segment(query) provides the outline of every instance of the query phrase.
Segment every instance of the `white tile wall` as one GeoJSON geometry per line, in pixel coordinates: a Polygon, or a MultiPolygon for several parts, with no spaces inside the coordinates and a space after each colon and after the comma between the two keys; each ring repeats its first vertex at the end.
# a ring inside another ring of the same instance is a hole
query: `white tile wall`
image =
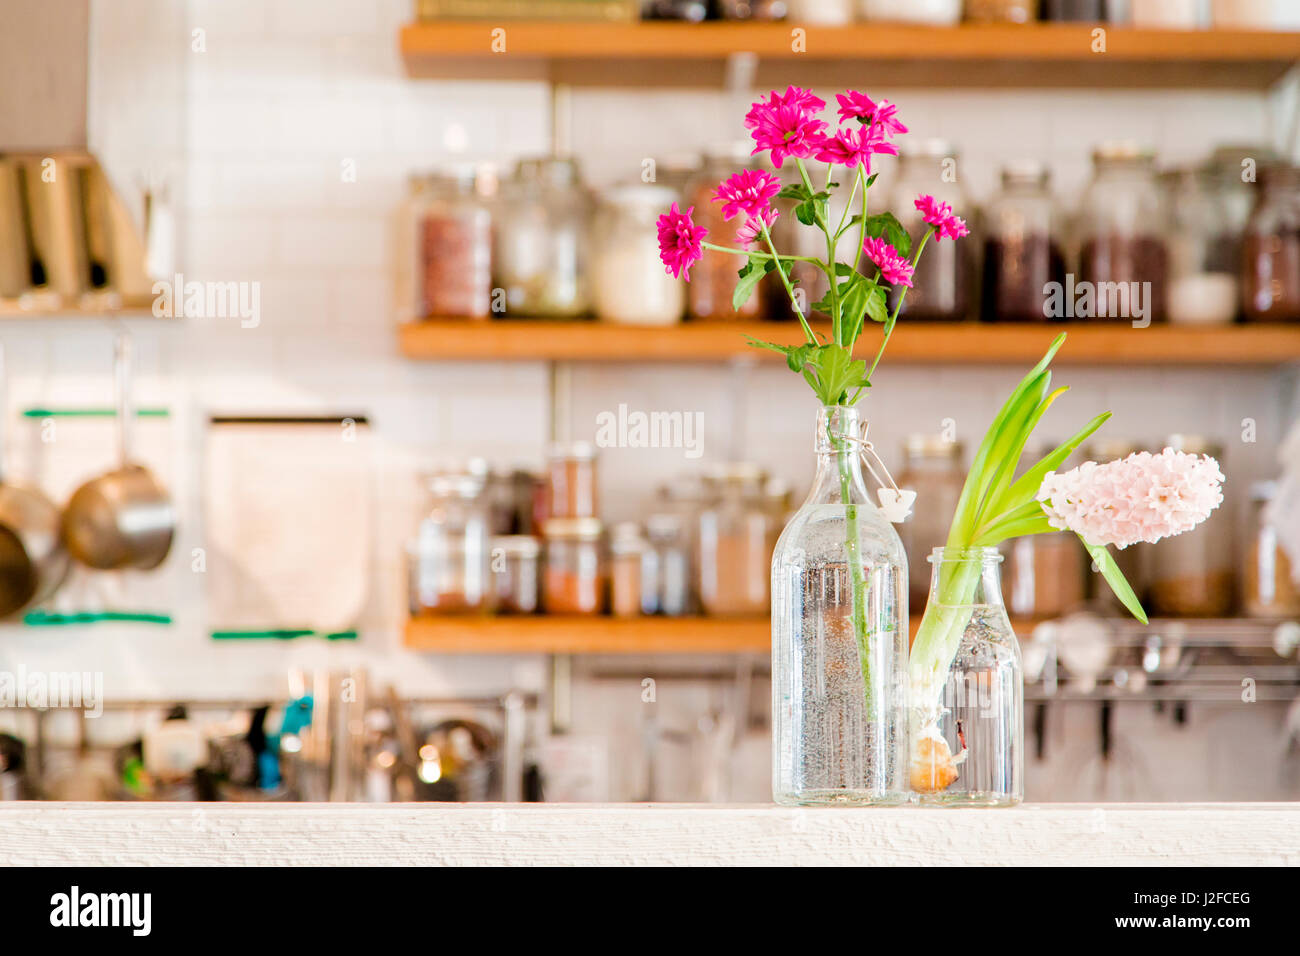
{"type": "MultiPolygon", "coordinates": [[[[101,0],[94,5],[93,137],[118,182],[132,187],[147,170],[166,172],[181,222],[179,266],[190,278],[261,281],[263,319],[258,329],[240,330],[232,321],[134,322],[142,359],[141,400],[173,408],[172,459],[178,463],[176,491],[185,508],[177,556],[166,570],[179,621],[168,629],[105,627],[55,634],[4,628],[0,665],[99,667],[111,695],[281,693],[290,662],[363,662],[409,691],[479,690],[544,683],[542,661],[432,658],[401,651],[401,545],[419,505],[415,470],[439,457],[485,454],[506,462],[539,460],[547,431],[548,375],[540,364],[415,364],[396,355],[391,308],[394,254],[391,221],[409,173],[461,155],[505,162],[549,148],[548,91],[541,83],[412,81],[404,76],[396,50],[397,29],[410,15],[405,0],[185,0],[101,0]],[[196,495],[204,413],[240,409],[365,410],[375,422],[378,519],[373,607],[361,646],[215,646],[207,637],[202,585],[184,557],[203,541],[196,495]],[[204,30],[205,52],[190,50],[194,29],[204,30]],[[344,182],[340,170],[354,162],[357,182],[344,182]]],[[[948,136],[962,150],[961,176],[977,201],[993,192],[999,162],[1028,153],[1050,160],[1066,205],[1087,176],[1087,151],[1096,141],[1126,136],[1149,142],[1170,160],[1194,159],[1214,141],[1273,139],[1266,100],[1255,93],[900,91],[887,89],[918,136],[948,136]]],[[[625,401],[634,408],[703,411],[706,423],[705,459],[691,464],[676,454],[612,450],[602,461],[603,496],[611,519],[633,516],[656,484],[679,470],[745,453],[796,482],[806,482],[813,466],[807,444],[812,402],[798,378],[776,367],[576,367],[568,429],[575,437],[590,434],[596,413],[625,401]]],[[[1281,424],[1282,382],[1250,371],[1068,369],[1059,375],[1078,389],[1052,412],[1042,434],[1061,435],[1105,405],[1115,411],[1111,434],[1153,439],[1173,430],[1206,430],[1229,438],[1243,416],[1259,421],[1259,444],[1229,450],[1234,487],[1268,471],[1281,424]]],[[[576,147],[596,184],[634,176],[643,158],[705,147],[743,132],[729,96],[713,92],[577,90],[572,101],[576,147]]],[[[868,407],[877,443],[891,455],[905,434],[954,417],[962,438],[973,443],[1019,371],[891,367],[886,360],[868,407]]],[[[0,334],[10,351],[15,402],[63,404],[108,398],[109,335],[97,322],[7,324],[0,334]]],[[[594,687],[578,718],[590,730],[619,725],[635,740],[634,695],[594,687]]],[[[697,688],[660,696],[665,725],[691,726],[715,691],[697,688]]],[[[735,798],[762,799],[763,770],[748,767],[735,798]]],[[[635,796],[640,783],[621,771],[615,798],[635,796]]]]}

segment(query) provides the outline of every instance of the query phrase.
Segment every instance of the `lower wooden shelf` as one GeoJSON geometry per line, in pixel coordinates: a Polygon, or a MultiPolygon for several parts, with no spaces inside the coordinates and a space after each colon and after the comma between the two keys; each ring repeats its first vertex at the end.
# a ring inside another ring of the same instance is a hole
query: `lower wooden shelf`
{"type": "MultiPolygon", "coordinates": [[[[1106,321],[1041,324],[928,323],[900,321],[888,348],[885,364],[1033,364],[1062,330],[1069,336],[1055,364],[1136,365],[1275,366],[1300,360],[1300,324],[1246,324],[1209,327],[1158,325],[1138,329],[1127,323],[1106,321]]],[[[519,319],[481,321],[443,318],[405,324],[399,330],[399,349],[406,358],[433,360],[547,360],[607,362],[700,362],[746,357],[761,361],[784,361],[779,354],[749,346],[744,336],[797,345],[802,335],[794,322],[732,321],[690,321],[667,327],[637,327],[604,322],[519,319]]],[[[858,349],[864,354],[878,346],[879,332],[868,328],[858,349]]]]}
{"type": "MultiPolygon", "coordinates": [[[[418,617],[407,620],[403,643],[410,649],[434,653],[463,654],[665,654],[769,653],[770,647],[770,621],[767,617],[731,619],[694,617],[684,618],[649,617],[628,619],[607,617],[564,617],[542,615],[529,617],[418,617]]],[[[1012,621],[1017,633],[1023,640],[1032,632],[1034,621],[1012,621]]],[[[920,620],[919,615],[911,620],[913,635],[920,620]]]]}

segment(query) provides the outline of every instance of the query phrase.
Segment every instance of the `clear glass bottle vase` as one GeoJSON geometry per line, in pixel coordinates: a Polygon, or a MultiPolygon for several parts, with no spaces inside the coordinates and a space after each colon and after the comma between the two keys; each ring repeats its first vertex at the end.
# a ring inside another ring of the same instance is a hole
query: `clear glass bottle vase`
{"type": "Polygon", "coordinates": [[[1019,645],[1003,603],[999,569],[1002,557],[996,548],[935,548],[929,559],[933,566],[930,595],[911,653],[909,694],[911,755],[908,779],[921,806],[1012,806],[1023,800],[1023,669],[1019,645]]]}
{"type": "Polygon", "coordinates": [[[908,801],[906,723],[908,633],[906,558],[898,534],[870,499],[860,468],[858,411],[854,407],[823,407],[818,414],[815,444],[818,466],[811,492],[778,539],[772,564],[773,793],[775,802],[787,805],[858,804],[896,804],[908,801]]]}

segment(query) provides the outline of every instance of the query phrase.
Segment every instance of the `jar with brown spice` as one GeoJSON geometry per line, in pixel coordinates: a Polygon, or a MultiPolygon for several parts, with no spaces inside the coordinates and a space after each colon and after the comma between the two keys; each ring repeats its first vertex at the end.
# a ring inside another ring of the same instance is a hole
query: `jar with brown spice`
{"type": "Polygon", "coordinates": [[[712,491],[699,515],[697,530],[697,557],[698,591],[703,611],[710,616],[741,616],[766,614],[769,609],[772,518],[762,499],[761,490],[764,474],[758,466],[748,463],[735,463],[723,467],[711,480],[712,491]]]}
{"type": "Polygon", "coordinates": [[[1100,145],[1093,153],[1094,172],[1083,198],[1079,216],[1079,237],[1081,241],[1079,281],[1089,283],[1093,301],[1087,301],[1087,291],[1079,292],[1077,302],[1066,301],[1067,317],[1111,321],[1164,321],[1166,314],[1168,267],[1162,200],[1154,168],[1154,154],[1134,144],[1125,142],[1100,145]]]}
{"type": "Polygon", "coordinates": [[[613,526],[610,543],[610,607],[614,617],[632,617],[654,613],[654,581],[653,553],[642,534],[640,525],[635,522],[625,522],[613,526]]]}
{"type": "Polygon", "coordinates": [[[1300,321],[1300,169],[1287,165],[1276,165],[1260,170],[1259,195],[1245,230],[1242,246],[1242,310],[1245,319],[1255,321],[1300,321]]]}
{"type": "MultiPolygon", "coordinates": [[[[1150,591],[1149,602],[1154,613],[1162,616],[1221,617],[1231,614],[1234,606],[1234,573],[1236,554],[1233,544],[1231,515],[1221,506],[1200,526],[1193,531],[1160,541],[1148,549],[1150,591]]],[[[1222,462],[1222,448],[1199,435],[1172,435],[1165,442],[1166,446],[1192,454],[1208,454],[1222,462]]]]}
{"type": "Polygon", "coordinates": [[[603,526],[599,520],[592,518],[551,518],[544,525],[545,547],[545,563],[543,591],[543,605],[546,612],[552,614],[595,615],[605,610],[607,577],[602,546],[603,526]]]}
{"type": "Polygon", "coordinates": [[[596,455],[594,446],[588,442],[575,442],[568,444],[554,444],[549,450],[547,462],[547,517],[552,518],[597,518],[597,494],[596,455]]]}
{"type": "MultiPolygon", "coordinates": [[[[700,169],[688,184],[686,204],[694,208],[693,220],[708,230],[710,240],[734,247],[734,233],[743,223],[745,217],[743,211],[728,221],[723,219],[722,204],[714,201],[713,197],[720,184],[740,169],[760,169],[757,157],[750,156],[750,143],[744,142],[731,147],[714,149],[706,152],[700,169]]],[[[740,262],[737,257],[709,252],[693,266],[687,289],[688,315],[696,319],[732,319],[757,317],[761,313],[767,279],[760,286],[738,310],[732,307],[732,298],[740,262]]]]}
{"type": "Polygon", "coordinates": [[[495,611],[500,614],[533,614],[539,610],[540,584],[540,540],[530,535],[502,535],[492,538],[491,566],[495,611]]]}
{"type": "Polygon", "coordinates": [[[985,235],[981,317],[986,321],[1047,321],[1045,286],[1050,282],[1065,283],[1065,264],[1059,241],[1060,225],[1049,188],[1049,170],[1037,160],[1022,160],[1005,166],[1001,172],[1002,190],[984,212],[985,235]]]}
{"type": "Polygon", "coordinates": [[[1059,617],[1078,609],[1085,601],[1087,562],[1086,553],[1075,535],[1067,532],[1025,536],[1011,540],[1006,550],[1006,574],[1003,581],[1006,602],[1012,616],[1032,618],[1059,617]]]}
{"type": "MultiPolygon", "coordinates": [[[[907,290],[900,313],[912,320],[949,321],[965,319],[973,311],[974,241],[970,240],[954,242],[930,240],[914,273],[912,289],[907,290]]],[[[927,139],[900,145],[898,177],[891,190],[890,207],[911,236],[918,237],[926,227],[913,204],[918,195],[927,194],[951,205],[957,215],[973,221],[971,205],[957,172],[958,155],[954,145],[943,139],[927,139]]],[[[890,295],[890,309],[894,308],[902,291],[896,288],[890,295]]]]}
{"type": "Polygon", "coordinates": [[[1300,618],[1300,589],[1293,578],[1291,562],[1280,543],[1276,527],[1268,518],[1268,506],[1277,494],[1277,483],[1272,481],[1254,483],[1251,488],[1251,513],[1246,552],[1243,557],[1243,609],[1247,616],[1270,619],[1300,618]]]}
{"type": "Polygon", "coordinates": [[[460,166],[449,172],[421,178],[413,184],[414,272],[414,317],[489,318],[492,310],[492,208],[497,186],[495,174],[488,167],[460,166]]]}
{"type": "Polygon", "coordinates": [[[1038,16],[1039,0],[966,0],[965,9],[965,17],[968,21],[977,22],[1027,23],[1035,21],[1038,16]]]}
{"type": "Polygon", "coordinates": [[[928,601],[931,566],[928,559],[934,548],[943,546],[965,479],[962,467],[963,445],[937,434],[916,433],[906,437],[903,448],[903,467],[896,479],[898,487],[916,491],[916,499],[912,514],[905,522],[896,527],[908,558],[909,588],[909,605],[918,616],[928,601]]]}
{"type": "Polygon", "coordinates": [[[465,471],[449,471],[429,475],[426,480],[430,499],[429,509],[420,522],[408,555],[410,609],[412,613],[475,613],[487,610],[490,602],[490,540],[488,511],[481,495],[483,485],[482,476],[465,471]]]}

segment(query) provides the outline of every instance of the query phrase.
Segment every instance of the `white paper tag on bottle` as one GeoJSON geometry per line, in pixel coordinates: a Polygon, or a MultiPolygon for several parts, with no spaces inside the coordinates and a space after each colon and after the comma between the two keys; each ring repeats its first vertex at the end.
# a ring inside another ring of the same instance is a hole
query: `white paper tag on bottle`
{"type": "Polygon", "coordinates": [[[880,487],[877,491],[881,509],[887,519],[893,523],[903,523],[911,513],[911,509],[916,497],[916,492],[911,490],[880,487]]]}

